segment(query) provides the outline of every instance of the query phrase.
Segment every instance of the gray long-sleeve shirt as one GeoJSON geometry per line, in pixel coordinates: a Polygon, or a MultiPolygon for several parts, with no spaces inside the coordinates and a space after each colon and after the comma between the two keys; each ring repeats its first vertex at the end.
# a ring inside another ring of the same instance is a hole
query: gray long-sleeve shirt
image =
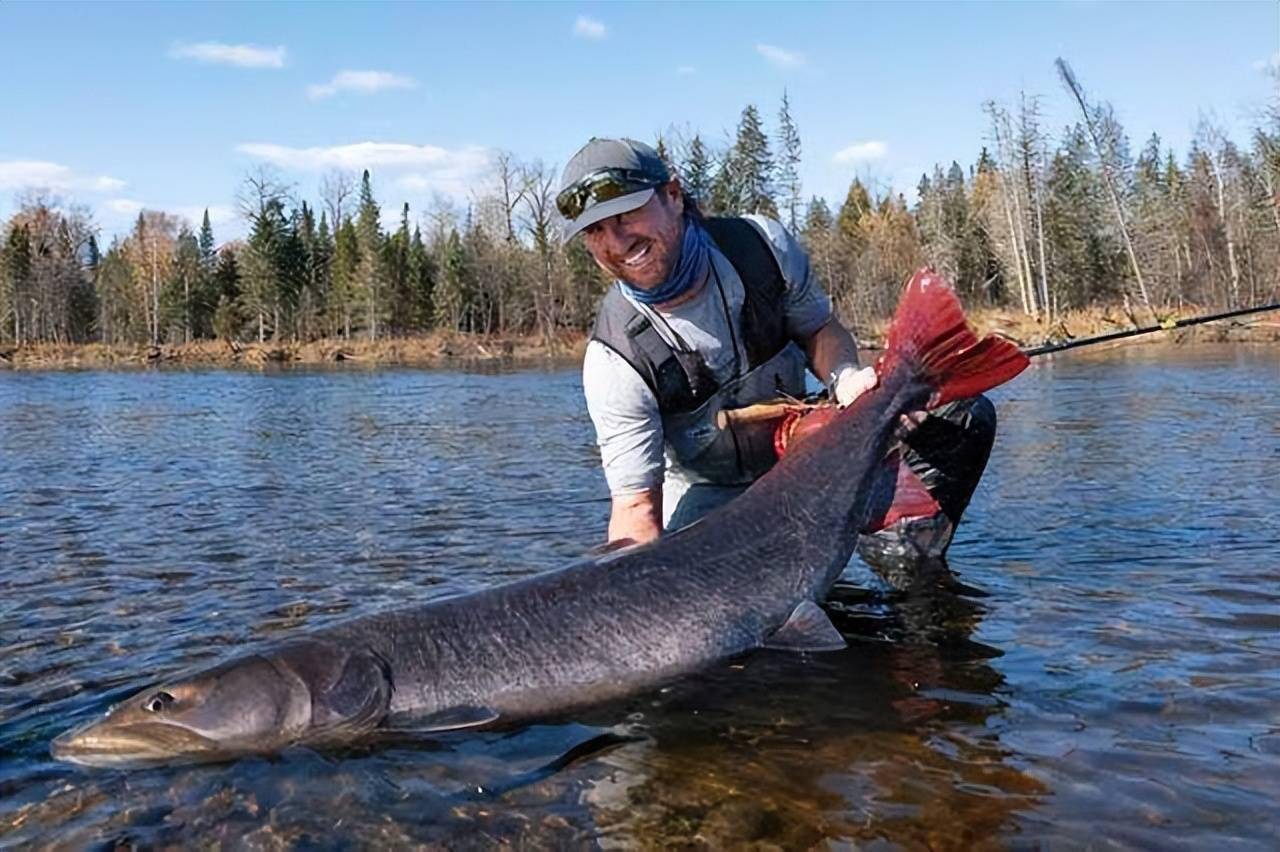
{"type": "MultiPolygon", "coordinates": [[[[583,381],[588,410],[595,427],[605,476],[612,496],[638,493],[662,485],[665,473],[663,428],[657,400],[636,370],[606,345],[593,340],[587,346],[583,368],[583,381]]],[[[747,369],[739,322],[745,287],[729,260],[713,246],[711,254],[714,272],[700,294],[670,311],[659,311],[655,328],[665,337],[672,331],[703,356],[718,382],[728,381],[747,369]],[[726,298],[722,303],[716,276],[726,298]]],[[[762,216],[746,216],[767,238],[782,271],[786,289],[784,303],[786,330],[790,338],[803,342],[826,323],[831,315],[830,300],[811,269],[807,253],[779,222],[762,216]]]]}

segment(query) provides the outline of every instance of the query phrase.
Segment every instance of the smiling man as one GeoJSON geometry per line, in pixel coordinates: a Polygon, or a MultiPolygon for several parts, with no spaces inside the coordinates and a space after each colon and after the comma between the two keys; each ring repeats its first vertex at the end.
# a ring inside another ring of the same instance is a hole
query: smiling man
{"type": "MultiPolygon", "coordinates": [[[[592,139],[568,161],[557,200],[568,240],[580,234],[595,262],[616,281],[603,298],[583,362],[584,389],[611,495],[609,542],[643,542],[690,523],[737,495],[775,463],[774,421],[722,428],[721,412],[784,396],[804,397],[806,367],[827,383],[835,402],[845,407],[877,384],[873,368],[858,368],[855,339],[837,319],[801,245],[776,221],[760,216],[703,218],[675,175],[650,146],[628,139],[592,139]]],[[[995,408],[981,395],[931,412],[906,437],[899,495],[910,493],[912,481],[929,493],[907,513],[890,513],[891,523],[860,539],[859,553],[894,586],[912,585],[924,576],[920,566],[943,555],[984,468],[995,436],[995,408]]]]}
{"type": "Polygon", "coordinates": [[[566,221],[566,240],[580,233],[597,264],[617,281],[602,303],[584,361],[584,387],[612,497],[609,540],[648,541],[658,536],[663,527],[679,528],[739,493],[775,461],[771,434],[746,435],[717,428],[717,413],[784,395],[804,396],[804,367],[831,382],[836,399],[845,405],[876,383],[873,370],[858,370],[855,339],[832,315],[829,299],[811,272],[806,254],[779,223],[762,217],[703,219],[667,166],[650,146],[632,140],[593,139],[568,162],[557,204],[566,221]]]}

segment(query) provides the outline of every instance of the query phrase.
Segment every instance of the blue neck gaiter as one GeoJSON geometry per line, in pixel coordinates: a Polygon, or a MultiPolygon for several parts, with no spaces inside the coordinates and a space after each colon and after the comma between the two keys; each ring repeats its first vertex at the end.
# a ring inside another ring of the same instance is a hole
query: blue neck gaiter
{"type": "Polygon", "coordinates": [[[625,293],[639,303],[651,306],[668,302],[683,295],[706,278],[711,260],[709,235],[693,217],[685,217],[683,238],[679,258],[667,280],[654,289],[640,289],[620,280],[619,283],[625,293]]]}

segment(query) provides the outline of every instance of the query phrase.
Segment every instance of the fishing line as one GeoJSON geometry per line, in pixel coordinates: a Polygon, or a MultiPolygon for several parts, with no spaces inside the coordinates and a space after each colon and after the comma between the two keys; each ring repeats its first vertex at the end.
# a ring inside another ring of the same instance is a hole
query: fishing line
{"type": "Polygon", "coordinates": [[[1079,347],[1152,333],[1186,327],[1219,320],[1276,310],[1280,310],[1280,302],[1266,305],[1246,308],[1179,320],[1172,322],[1130,329],[1034,347],[1022,348],[1023,353],[1029,357],[1033,357],[1079,347]]]}

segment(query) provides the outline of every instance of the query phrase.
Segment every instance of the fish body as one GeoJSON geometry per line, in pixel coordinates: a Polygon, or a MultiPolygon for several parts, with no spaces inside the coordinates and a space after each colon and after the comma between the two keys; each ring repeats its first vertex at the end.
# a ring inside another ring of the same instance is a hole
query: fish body
{"type": "Polygon", "coordinates": [[[848,564],[860,531],[892,495],[895,430],[901,414],[980,392],[1017,375],[1027,358],[1005,340],[978,340],[968,329],[954,294],[938,276],[924,269],[909,281],[877,369],[879,385],[791,450],[743,495],[700,521],[646,545],[629,547],[561,569],[465,595],[353,619],[142,692],[111,709],[105,717],[55,738],[51,751],[56,758],[89,765],[206,761],[277,750],[292,744],[345,741],[408,717],[417,730],[450,730],[545,716],[636,692],[757,648],[826,650],[844,647],[843,639],[817,604],[848,564]]]}

